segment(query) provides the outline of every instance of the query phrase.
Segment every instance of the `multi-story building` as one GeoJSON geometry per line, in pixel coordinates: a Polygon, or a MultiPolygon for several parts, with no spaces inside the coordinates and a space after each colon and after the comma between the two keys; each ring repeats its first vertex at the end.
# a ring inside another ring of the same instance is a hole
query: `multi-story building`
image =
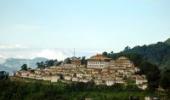
{"type": "Polygon", "coordinates": [[[116,61],[115,59],[115,65],[118,67],[122,67],[126,68],[131,67],[129,68],[134,67],[133,61],[132,63],[127,57],[121,56],[123,57],[119,57],[116,61]]]}
{"type": "Polygon", "coordinates": [[[96,54],[98,55],[93,56],[87,60],[87,68],[95,68],[100,69],[109,67],[109,64],[111,60],[111,58],[105,57],[105,56],[101,54],[96,54]]]}

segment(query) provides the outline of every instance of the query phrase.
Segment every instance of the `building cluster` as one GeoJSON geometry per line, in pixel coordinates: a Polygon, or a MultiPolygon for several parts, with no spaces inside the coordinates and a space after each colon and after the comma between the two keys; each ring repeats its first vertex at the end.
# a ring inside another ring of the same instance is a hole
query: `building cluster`
{"type": "Polygon", "coordinates": [[[40,80],[44,80],[54,82],[62,81],[67,82],[83,82],[85,83],[93,81],[96,85],[104,85],[111,86],[117,83],[122,84],[126,84],[128,80],[134,80],[134,81],[138,87],[142,89],[146,89],[147,87],[147,81],[144,75],[136,75],[135,73],[140,70],[138,68],[134,66],[133,62],[131,62],[128,58],[124,57],[119,57],[118,59],[114,60],[103,55],[99,54],[96,55],[91,57],[92,58],[87,59],[87,65],[81,65],[81,61],[77,58],[72,59],[71,64],[63,64],[59,66],[53,66],[48,68],[42,69],[37,69],[25,71],[19,71],[15,73],[15,76],[34,79],[40,80]]]}

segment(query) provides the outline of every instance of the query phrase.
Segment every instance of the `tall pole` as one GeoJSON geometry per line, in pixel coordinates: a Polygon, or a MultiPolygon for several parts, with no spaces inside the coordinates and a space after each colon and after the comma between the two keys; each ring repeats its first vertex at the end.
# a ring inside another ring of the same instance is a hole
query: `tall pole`
{"type": "Polygon", "coordinates": [[[75,56],[75,47],[74,49],[74,58],[75,56]]]}

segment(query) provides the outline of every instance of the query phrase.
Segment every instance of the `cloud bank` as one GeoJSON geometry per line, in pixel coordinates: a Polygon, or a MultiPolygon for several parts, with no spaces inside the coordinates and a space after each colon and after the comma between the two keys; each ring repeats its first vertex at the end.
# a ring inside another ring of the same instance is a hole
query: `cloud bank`
{"type": "MultiPolygon", "coordinates": [[[[65,58],[74,56],[74,50],[72,49],[66,49],[60,48],[52,49],[48,49],[44,48],[43,50],[41,47],[41,49],[25,47],[21,45],[17,44],[15,45],[0,45],[0,57],[1,59],[14,58],[20,58],[24,59],[24,58],[28,59],[32,59],[38,57],[42,57],[50,59],[64,60],[65,58]]],[[[82,56],[86,56],[87,58],[97,53],[100,53],[104,51],[104,50],[85,49],[76,49],[76,53],[75,56],[82,57],[82,56]]]]}

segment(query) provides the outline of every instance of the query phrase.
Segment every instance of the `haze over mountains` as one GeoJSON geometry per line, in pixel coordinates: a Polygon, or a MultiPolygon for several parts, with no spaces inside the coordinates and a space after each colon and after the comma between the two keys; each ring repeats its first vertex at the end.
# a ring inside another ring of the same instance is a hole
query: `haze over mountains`
{"type": "MultiPolygon", "coordinates": [[[[0,70],[2,70],[10,72],[10,73],[14,71],[19,70],[20,68],[23,64],[27,64],[29,66],[27,67],[35,68],[37,62],[45,61],[49,59],[57,59],[58,61],[63,60],[68,57],[74,56],[73,55],[73,49],[50,49],[28,48],[0,48],[0,70]]],[[[97,50],[86,50],[76,49],[76,56],[84,56],[88,57],[92,55],[104,51],[99,49],[97,50]]]]}
{"type": "Polygon", "coordinates": [[[27,67],[34,68],[36,67],[36,63],[39,62],[49,60],[47,58],[37,57],[38,58],[30,59],[24,59],[14,58],[10,58],[6,59],[3,63],[0,64],[0,70],[3,70],[9,72],[11,74],[15,71],[20,70],[20,68],[23,64],[27,64],[29,66],[27,67]]]}

